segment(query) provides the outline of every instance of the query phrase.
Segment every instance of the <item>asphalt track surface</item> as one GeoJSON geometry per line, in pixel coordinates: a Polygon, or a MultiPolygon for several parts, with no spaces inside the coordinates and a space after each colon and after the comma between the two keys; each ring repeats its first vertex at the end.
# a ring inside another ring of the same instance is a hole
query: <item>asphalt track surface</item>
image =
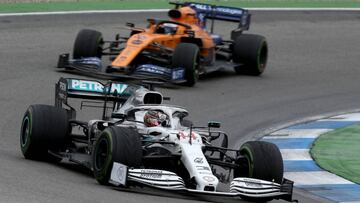
{"type": "MultiPolygon", "coordinates": [[[[191,118],[197,125],[206,124],[208,120],[216,120],[222,122],[222,127],[230,136],[231,146],[235,147],[243,141],[257,138],[266,130],[275,128],[289,122],[294,122],[314,116],[359,108],[360,104],[359,80],[360,76],[359,60],[360,56],[360,12],[254,12],[251,33],[263,34],[267,37],[270,49],[268,67],[262,77],[237,76],[231,70],[210,75],[191,88],[159,89],[167,96],[171,96],[173,103],[187,107],[191,114],[191,118]]],[[[125,33],[119,28],[126,22],[133,22],[137,25],[144,25],[144,20],[150,16],[161,18],[163,14],[110,14],[7,17],[0,17],[0,106],[1,110],[0,131],[0,202],[192,202],[201,198],[140,189],[129,192],[99,185],[88,171],[70,164],[52,164],[26,160],[22,157],[19,147],[19,131],[22,115],[30,103],[54,104],[54,85],[60,76],[70,76],[63,73],[56,72],[54,68],[58,54],[72,50],[73,41],[77,32],[82,28],[92,28],[102,31],[106,39],[112,39],[116,32],[125,33]]],[[[326,200],[315,197],[296,189],[294,197],[302,202],[326,202],[326,200]]],[[[217,28],[227,37],[232,26],[224,23],[216,23],[217,28]]],[[[230,202],[221,199],[204,199],[219,202],[230,202]]]]}

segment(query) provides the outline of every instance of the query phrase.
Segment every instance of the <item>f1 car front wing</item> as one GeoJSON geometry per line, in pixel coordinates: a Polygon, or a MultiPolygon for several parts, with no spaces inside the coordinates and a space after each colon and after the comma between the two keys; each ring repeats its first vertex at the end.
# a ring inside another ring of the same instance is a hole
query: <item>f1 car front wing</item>
{"type": "Polygon", "coordinates": [[[94,57],[90,57],[78,59],[69,59],[69,54],[60,54],[58,61],[57,68],[61,69],[65,69],[66,71],[73,72],[85,75],[92,77],[103,79],[118,80],[143,80],[156,81],[168,83],[180,84],[185,82],[185,70],[182,68],[168,68],[155,65],[151,64],[142,64],[137,67],[132,71],[127,73],[123,72],[113,72],[109,73],[101,71],[102,67],[102,63],[100,58],[94,57]]]}
{"type": "Polygon", "coordinates": [[[282,184],[251,178],[237,178],[233,179],[230,185],[230,192],[204,191],[186,188],[185,184],[182,178],[176,175],[175,173],[163,170],[145,169],[133,169],[119,163],[114,162],[109,183],[117,186],[126,186],[128,182],[132,182],[143,185],[160,189],[176,191],[183,191],[195,194],[202,194],[219,196],[236,197],[264,198],[284,199],[288,201],[292,201],[293,182],[285,178],[282,184]]]}

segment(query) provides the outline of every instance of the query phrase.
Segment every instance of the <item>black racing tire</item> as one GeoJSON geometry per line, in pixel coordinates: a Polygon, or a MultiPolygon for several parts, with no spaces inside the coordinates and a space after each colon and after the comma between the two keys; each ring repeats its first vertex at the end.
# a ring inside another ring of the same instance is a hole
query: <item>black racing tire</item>
{"type": "MultiPolygon", "coordinates": [[[[240,177],[245,177],[259,179],[274,182],[281,184],[283,180],[283,160],[280,152],[278,148],[275,144],[267,142],[261,141],[250,141],[243,144],[238,153],[247,159],[237,163],[241,166],[239,168],[234,170],[233,178],[240,177]]],[[[272,197],[260,198],[242,196],[241,198],[248,201],[257,202],[265,202],[270,201],[273,199],[272,197]]]]}
{"type": "Polygon", "coordinates": [[[65,109],[59,108],[53,106],[45,105],[31,105],[27,110],[23,118],[22,123],[20,135],[20,145],[22,153],[26,159],[40,160],[54,162],[61,161],[61,158],[48,153],[48,150],[57,151],[63,148],[66,144],[68,140],[69,132],[69,126],[68,117],[67,113],[65,109]]]}
{"type": "Polygon", "coordinates": [[[185,78],[186,82],[183,83],[183,85],[188,86],[194,86],[198,79],[199,75],[199,71],[200,55],[199,48],[197,45],[190,43],[181,43],[177,45],[173,54],[172,61],[172,66],[175,67],[181,67],[185,69],[185,78]]]}
{"type": "Polygon", "coordinates": [[[86,29],[82,29],[78,34],[76,38],[74,43],[73,54],[73,58],[75,59],[79,59],[85,57],[96,57],[101,58],[102,54],[102,49],[103,41],[102,34],[99,32],[94,30],[86,29]]]}
{"type": "Polygon", "coordinates": [[[259,179],[267,181],[272,181],[278,183],[282,183],[283,177],[283,160],[280,151],[276,145],[272,143],[261,141],[251,141],[244,143],[241,147],[239,151],[240,155],[244,156],[246,159],[246,163],[239,163],[241,167],[234,171],[234,177],[246,177],[259,179]]]}
{"type": "Polygon", "coordinates": [[[268,55],[268,46],[265,37],[259,35],[251,34],[240,34],[236,39],[233,45],[233,62],[237,63],[241,63],[243,65],[235,66],[234,69],[237,74],[244,74],[248,75],[257,76],[261,75],[265,71],[268,55]]]}
{"type": "Polygon", "coordinates": [[[140,167],[142,164],[142,149],[141,145],[140,136],[137,132],[132,129],[112,126],[105,129],[101,134],[97,140],[93,152],[93,165],[94,175],[96,179],[99,183],[103,185],[107,185],[109,181],[114,161],[123,164],[129,167],[140,167]]]}

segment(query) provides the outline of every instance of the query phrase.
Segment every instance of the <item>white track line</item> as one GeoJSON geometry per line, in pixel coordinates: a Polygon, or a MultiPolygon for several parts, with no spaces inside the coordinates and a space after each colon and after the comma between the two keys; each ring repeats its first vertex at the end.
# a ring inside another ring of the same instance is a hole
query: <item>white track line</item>
{"type": "Polygon", "coordinates": [[[313,160],[309,153],[309,149],[281,149],[280,151],[282,155],[284,161],[291,160],[302,160],[300,161],[307,160],[313,160]]]}
{"type": "Polygon", "coordinates": [[[270,139],[289,138],[315,138],[322,134],[333,130],[331,129],[283,129],[281,130],[280,130],[270,134],[270,135],[263,137],[263,139],[270,139]]]}
{"type": "Polygon", "coordinates": [[[340,115],[332,117],[325,119],[319,120],[322,121],[360,121],[360,113],[351,113],[353,114],[340,115]]]}
{"type": "Polygon", "coordinates": [[[347,180],[334,174],[330,173],[326,171],[316,171],[312,172],[285,172],[284,175],[287,179],[293,180],[295,185],[315,185],[334,184],[354,184],[354,183],[347,180]]]}
{"type": "Polygon", "coordinates": [[[349,201],[347,202],[338,202],[341,203],[360,203],[360,201],[349,201]]]}
{"type": "MultiPolygon", "coordinates": [[[[65,11],[43,12],[37,12],[15,13],[0,13],[0,17],[13,16],[20,16],[39,15],[56,15],[77,14],[84,14],[105,13],[128,13],[149,12],[165,12],[169,10],[167,9],[137,9],[135,10],[99,10],[77,11],[65,11]]],[[[251,11],[360,11],[360,8],[245,8],[251,11]]]]}

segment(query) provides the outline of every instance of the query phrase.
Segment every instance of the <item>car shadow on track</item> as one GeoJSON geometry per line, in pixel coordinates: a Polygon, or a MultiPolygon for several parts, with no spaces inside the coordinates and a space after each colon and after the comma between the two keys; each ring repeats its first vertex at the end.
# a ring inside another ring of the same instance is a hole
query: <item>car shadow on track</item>
{"type": "Polygon", "coordinates": [[[56,163],[57,166],[62,168],[63,169],[68,170],[72,172],[75,172],[81,175],[89,177],[94,178],[93,173],[93,172],[84,166],[69,162],[68,162],[62,161],[64,162],[56,163]]]}
{"type": "Polygon", "coordinates": [[[238,76],[235,72],[227,70],[220,70],[212,72],[199,76],[200,83],[202,81],[208,81],[215,80],[221,78],[221,79],[228,78],[238,77],[239,75],[238,76]]]}
{"type": "Polygon", "coordinates": [[[184,191],[170,191],[164,190],[148,187],[138,187],[125,188],[113,187],[114,191],[115,190],[123,192],[128,192],[133,193],[139,195],[147,195],[164,197],[169,198],[174,198],[195,201],[193,200],[200,201],[208,202],[221,203],[225,202],[227,203],[231,203],[248,202],[243,200],[239,198],[226,197],[220,196],[214,196],[195,194],[191,194],[184,191]]]}

